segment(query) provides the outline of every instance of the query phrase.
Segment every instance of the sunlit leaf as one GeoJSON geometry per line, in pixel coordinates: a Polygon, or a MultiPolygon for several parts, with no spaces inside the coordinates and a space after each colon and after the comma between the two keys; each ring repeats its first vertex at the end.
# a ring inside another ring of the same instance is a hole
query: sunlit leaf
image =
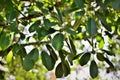
{"type": "Polygon", "coordinates": [[[11,50],[7,55],[6,58],[7,63],[10,63],[11,62],[13,58],[13,54],[11,50]]]}
{"type": "Polygon", "coordinates": [[[59,33],[55,35],[52,40],[52,46],[57,50],[63,49],[62,48],[64,44],[63,41],[64,41],[64,37],[63,34],[59,33]]]}
{"type": "Polygon", "coordinates": [[[98,76],[98,67],[95,61],[93,60],[92,59],[90,66],[90,75],[93,79],[94,78],[98,76]]]}
{"type": "Polygon", "coordinates": [[[10,45],[11,43],[11,37],[9,33],[3,32],[2,34],[1,32],[0,39],[0,51],[3,50],[7,49],[10,45]]]}

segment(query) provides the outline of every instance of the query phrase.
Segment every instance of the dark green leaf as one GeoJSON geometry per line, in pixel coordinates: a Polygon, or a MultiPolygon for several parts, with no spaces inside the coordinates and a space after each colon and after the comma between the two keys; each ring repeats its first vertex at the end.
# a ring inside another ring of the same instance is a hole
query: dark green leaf
{"type": "Polygon", "coordinates": [[[59,78],[63,77],[64,73],[62,66],[62,63],[59,63],[56,68],[55,70],[55,74],[57,78],[59,78]]]}
{"type": "Polygon", "coordinates": [[[94,78],[98,76],[98,67],[95,61],[93,60],[92,59],[90,66],[90,75],[93,79],[94,78]]]}
{"type": "Polygon", "coordinates": [[[46,45],[46,46],[54,60],[57,61],[58,59],[58,58],[55,52],[51,46],[50,45],[46,45]]]}
{"type": "Polygon", "coordinates": [[[59,33],[57,34],[56,34],[52,40],[52,46],[57,50],[63,49],[62,48],[64,44],[63,42],[64,40],[64,35],[60,33],[59,33]]]}
{"type": "Polygon", "coordinates": [[[120,1],[118,0],[114,0],[112,3],[112,7],[116,10],[120,10],[120,1]]]}
{"type": "Polygon", "coordinates": [[[107,58],[105,58],[103,59],[107,62],[105,63],[108,63],[110,67],[114,68],[114,66],[111,61],[107,58]]]}
{"type": "Polygon", "coordinates": [[[88,21],[86,28],[87,32],[91,35],[95,35],[97,32],[97,26],[95,20],[93,18],[89,18],[88,21]]]}
{"type": "Polygon", "coordinates": [[[39,52],[37,48],[35,48],[31,50],[31,52],[26,55],[25,59],[30,59],[34,61],[35,62],[38,60],[39,56],[39,52]]]}
{"type": "Polygon", "coordinates": [[[10,33],[2,32],[0,36],[0,51],[3,50],[7,49],[10,45],[11,43],[11,38],[10,33]]]}
{"type": "Polygon", "coordinates": [[[66,32],[70,33],[72,35],[78,34],[76,33],[77,32],[69,28],[64,29],[66,30],[66,32]]]}
{"type": "Polygon", "coordinates": [[[70,74],[70,67],[68,61],[67,60],[63,62],[62,63],[62,67],[64,72],[64,76],[68,76],[66,75],[70,74]]]}
{"type": "Polygon", "coordinates": [[[81,9],[84,8],[84,0],[75,0],[76,5],[81,9]]]}
{"type": "Polygon", "coordinates": [[[102,49],[102,51],[103,51],[109,55],[111,56],[115,56],[115,54],[107,50],[102,49]]]}
{"type": "Polygon", "coordinates": [[[59,50],[59,54],[61,61],[63,61],[64,63],[65,57],[65,56],[63,52],[63,50],[59,50]]]}
{"type": "Polygon", "coordinates": [[[52,70],[54,67],[54,62],[53,64],[52,59],[50,55],[48,55],[48,53],[44,51],[42,51],[41,56],[43,65],[49,70],[52,70]]]}
{"type": "Polygon", "coordinates": [[[42,27],[43,28],[39,28],[37,29],[38,37],[39,40],[45,39],[43,38],[49,34],[49,32],[47,30],[42,27]]]}
{"type": "Polygon", "coordinates": [[[37,0],[36,5],[40,10],[43,6],[43,3],[38,1],[37,0]]]}
{"type": "Polygon", "coordinates": [[[80,8],[72,8],[70,9],[65,11],[64,14],[68,15],[69,14],[79,9],[80,8]]]}
{"type": "Polygon", "coordinates": [[[71,50],[74,55],[76,55],[76,48],[74,44],[72,39],[69,37],[70,42],[71,50]]]}
{"type": "Polygon", "coordinates": [[[17,26],[17,22],[14,22],[10,24],[9,28],[11,32],[19,33],[17,32],[19,32],[17,26]]]}
{"type": "Polygon", "coordinates": [[[97,55],[96,55],[98,60],[100,61],[104,61],[104,57],[102,53],[97,53],[97,55]]]}
{"type": "Polygon", "coordinates": [[[41,20],[38,20],[32,24],[29,29],[29,32],[33,32],[37,30],[38,29],[41,22],[39,21],[41,20]]]}
{"type": "Polygon", "coordinates": [[[28,71],[33,68],[34,64],[35,64],[33,60],[29,59],[25,59],[23,62],[23,68],[27,71],[28,71]]]}
{"type": "Polygon", "coordinates": [[[82,55],[79,61],[80,65],[83,66],[88,63],[88,62],[90,59],[91,54],[89,53],[85,53],[84,55],[83,53],[83,57],[82,55]]]}

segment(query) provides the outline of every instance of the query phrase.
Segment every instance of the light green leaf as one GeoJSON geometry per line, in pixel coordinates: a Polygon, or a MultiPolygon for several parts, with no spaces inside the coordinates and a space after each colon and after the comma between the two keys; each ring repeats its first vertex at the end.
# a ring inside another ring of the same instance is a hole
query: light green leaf
{"type": "Polygon", "coordinates": [[[88,21],[86,28],[87,32],[91,35],[95,35],[97,32],[97,26],[95,20],[93,18],[89,18],[88,21]]]}
{"type": "Polygon", "coordinates": [[[95,61],[93,60],[92,59],[90,66],[90,75],[93,79],[94,78],[98,76],[98,67],[95,61]]]}
{"type": "Polygon", "coordinates": [[[6,59],[7,63],[10,63],[12,60],[13,56],[13,52],[11,50],[7,55],[6,59]]]}
{"type": "Polygon", "coordinates": [[[60,33],[59,33],[57,34],[56,34],[52,40],[52,46],[57,50],[63,49],[62,48],[64,44],[63,42],[64,40],[64,35],[60,33]]]}
{"type": "Polygon", "coordinates": [[[43,65],[49,70],[52,70],[54,67],[54,61],[53,63],[52,59],[50,55],[49,56],[47,52],[43,51],[41,53],[41,57],[43,65]]]}

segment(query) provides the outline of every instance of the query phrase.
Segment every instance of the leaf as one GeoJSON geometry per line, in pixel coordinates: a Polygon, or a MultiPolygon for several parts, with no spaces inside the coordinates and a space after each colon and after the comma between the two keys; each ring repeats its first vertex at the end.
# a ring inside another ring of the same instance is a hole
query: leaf
{"type": "Polygon", "coordinates": [[[27,54],[25,58],[26,59],[30,59],[34,61],[35,62],[38,60],[39,56],[39,52],[37,48],[35,48],[31,50],[30,53],[27,54]]]}
{"type": "Polygon", "coordinates": [[[86,28],[87,32],[91,35],[95,35],[97,32],[97,26],[95,20],[93,18],[89,18],[88,21],[86,28]]]}
{"type": "Polygon", "coordinates": [[[25,59],[23,62],[23,68],[27,71],[28,71],[33,68],[33,67],[35,63],[33,60],[29,59],[25,59]]]}
{"type": "Polygon", "coordinates": [[[7,54],[6,59],[7,63],[10,63],[12,61],[13,55],[12,51],[11,51],[7,54]]]}
{"type": "Polygon", "coordinates": [[[69,64],[67,60],[66,59],[63,63],[62,61],[62,67],[64,72],[64,76],[68,76],[66,75],[70,74],[70,68],[69,64]]]}
{"type": "Polygon", "coordinates": [[[72,39],[69,37],[70,42],[71,50],[74,55],[76,55],[76,49],[72,39]]]}
{"type": "Polygon", "coordinates": [[[70,28],[66,28],[66,30],[65,28],[66,32],[71,33],[69,34],[74,35],[78,33],[70,28]]]}
{"type": "Polygon", "coordinates": [[[86,53],[82,55],[79,61],[80,65],[83,66],[88,63],[88,62],[90,59],[91,54],[90,53],[86,53]]]}
{"type": "Polygon", "coordinates": [[[59,33],[55,35],[52,40],[52,46],[57,50],[63,49],[62,48],[64,44],[63,42],[64,40],[64,35],[60,33],[59,33]]]}
{"type": "Polygon", "coordinates": [[[47,30],[51,28],[51,26],[54,26],[58,23],[54,22],[50,22],[50,20],[48,19],[44,19],[45,30],[46,28],[47,30]]]}
{"type": "Polygon", "coordinates": [[[56,14],[57,17],[60,22],[63,23],[62,15],[61,11],[57,8],[56,9],[57,13],[56,14]]]}
{"type": "Polygon", "coordinates": [[[95,61],[93,60],[92,59],[90,66],[90,75],[93,79],[94,78],[98,76],[98,67],[95,61]]]}
{"type": "Polygon", "coordinates": [[[0,51],[3,50],[3,51],[9,47],[11,43],[11,37],[9,33],[3,32],[2,32],[0,36],[0,51]]]}
{"type": "Polygon", "coordinates": [[[62,66],[62,63],[59,63],[56,68],[55,70],[55,74],[57,78],[59,78],[63,77],[64,73],[62,66]]]}
{"type": "Polygon", "coordinates": [[[84,8],[84,0],[75,0],[76,5],[81,9],[84,8]]]}
{"type": "Polygon", "coordinates": [[[43,6],[43,3],[39,1],[36,1],[36,5],[40,10],[43,6]]]}
{"type": "Polygon", "coordinates": [[[104,57],[102,53],[97,53],[97,55],[96,55],[98,60],[100,61],[104,61],[104,57]]]}
{"type": "Polygon", "coordinates": [[[65,57],[65,56],[63,52],[63,50],[59,50],[59,54],[61,61],[63,61],[64,63],[65,57]]]}
{"type": "Polygon", "coordinates": [[[50,71],[51,70],[54,68],[54,63],[52,61],[51,55],[50,57],[47,52],[43,51],[41,53],[41,57],[43,65],[50,71]]]}
{"type": "Polygon", "coordinates": [[[120,1],[118,0],[114,0],[112,3],[112,7],[116,10],[120,10],[120,1]]]}
{"type": "Polygon", "coordinates": [[[54,60],[57,61],[58,59],[58,58],[55,52],[51,46],[50,45],[46,45],[46,46],[54,60]]]}
{"type": "Polygon", "coordinates": [[[112,62],[109,62],[111,61],[107,58],[104,58],[104,60],[108,63],[110,67],[114,68],[114,64],[113,66],[112,62]]]}
{"type": "Polygon", "coordinates": [[[12,22],[14,23],[11,23],[9,28],[11,32],[18,33],[19,32],[17,26],[17,22],[12,22]]]}
{"type": "Polygon", "coordinates": [[[103,51],[109,55],[111,56],[115,56],[115,54],[109,51],[102,49],[102,51],[103,51]]]}
{"type": "Polygon", "coordinates": [[[37,30],[38,29],[41,22],[39,21],[41,20],[38,20],[32,24],[29,29],[29,32],[33,32],[37,30]]]}
{"type": "Polygon", "coordinates": [[[42,27],[43,28],[39,28],[37,29],[38,37],[39,40],[45,39],[43,38],[46,37],[49,33],[47,30],[42,27]]]}

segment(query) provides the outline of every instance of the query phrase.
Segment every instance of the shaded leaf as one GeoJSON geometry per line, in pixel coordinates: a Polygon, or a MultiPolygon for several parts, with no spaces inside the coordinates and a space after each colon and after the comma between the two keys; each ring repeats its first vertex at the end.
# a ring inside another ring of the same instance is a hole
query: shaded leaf
{"type": "Polygon", "coordinates": [[[100,61],[104,61],[104,57],[102,53],[97,53],[97,55],[96,55],[98,60],[100,61]]]}
{"type": "Polygon", "coordinates": [[[79,61],[80,65],[83,66],[88,63],[88,62],[90,59],[91,54],[90,53],[86,53],[82,55],[79,61]]]}
{"type": "Polygon", "coordinates": [[[59,78],[63,77],[64,73],[62,66],[62,63],[59,63],[56,68],[55,70],[55,74],[57,78],[59,78]]]}
{"type": "Polygon", "coordinates": [[[75,0],[76,5],[81,9],[84,8],[84,0],[75,0]]]}
{"type": "Polygon", "coordinates": [[[62,24],[63,22],[62,15],[61,11],[57,8],[56,7],[57,12],[56,15],[58,19],[62,24]]]}
{"type": "Polygon", "coordinates": [[[93,79],[94,78],[98,76],[98,67],[95,61],[93,60],[92,59],[90,66],[90,75],[93,79]]]}
{"type": "Polygon", "coordinates": [[[55,35],[52,40],[52,46],[57,50],[63,49],[62,48],[64,44],[63,42],[64,40],[64,35],[60,33],[59,33],[55,35]]]}
{"type": "Polygon", "coordinates": [[[50,55],[48,55],[48,53],[44,51],[41,52],[41,57],[43,65],[49,70],[52,70],[54,67],[54,62],[53,64],[52,59],[50,55]]]}
{"type": "Polygon", "coordinates": [[[89,18],[88,21],[86,28],[87,32],[91,35],[95,35],[97,32],[97,26],[95,20],[93,18],[89,18]]]}
{"type": "Polygon", "coordinates": [[[46,45],[46,46],[54,60],[57,61],[58,59],[58,58],[55,52],[51,46],[50,45],[46,45]]]}
{"type": "Polygon", "coordinates": [[[112,3],[112,7],[116,10],[120,10],[120,1],[118,0],[114,0],[112,3]]]}
{"type": "Polygon", "coordinates": [[[70,42],[71,50],[74,55],[76,55],[76,48],[74,44],[72,39],[69,37],[70,42]]]}
{"type": "Polygon", "coordinates": [[[111,61],[107,58],[105,58],[103,59],[107,62],[105,63],[108,63],[110,67],[114,68],[114,66],[111,61]]]}
{"type": "Polygon", "coordinates": [[[109,55],[111,56],[115,56],[115,54],[107,50],[103,49],[101,50],[103,51],[109,55]]]}

